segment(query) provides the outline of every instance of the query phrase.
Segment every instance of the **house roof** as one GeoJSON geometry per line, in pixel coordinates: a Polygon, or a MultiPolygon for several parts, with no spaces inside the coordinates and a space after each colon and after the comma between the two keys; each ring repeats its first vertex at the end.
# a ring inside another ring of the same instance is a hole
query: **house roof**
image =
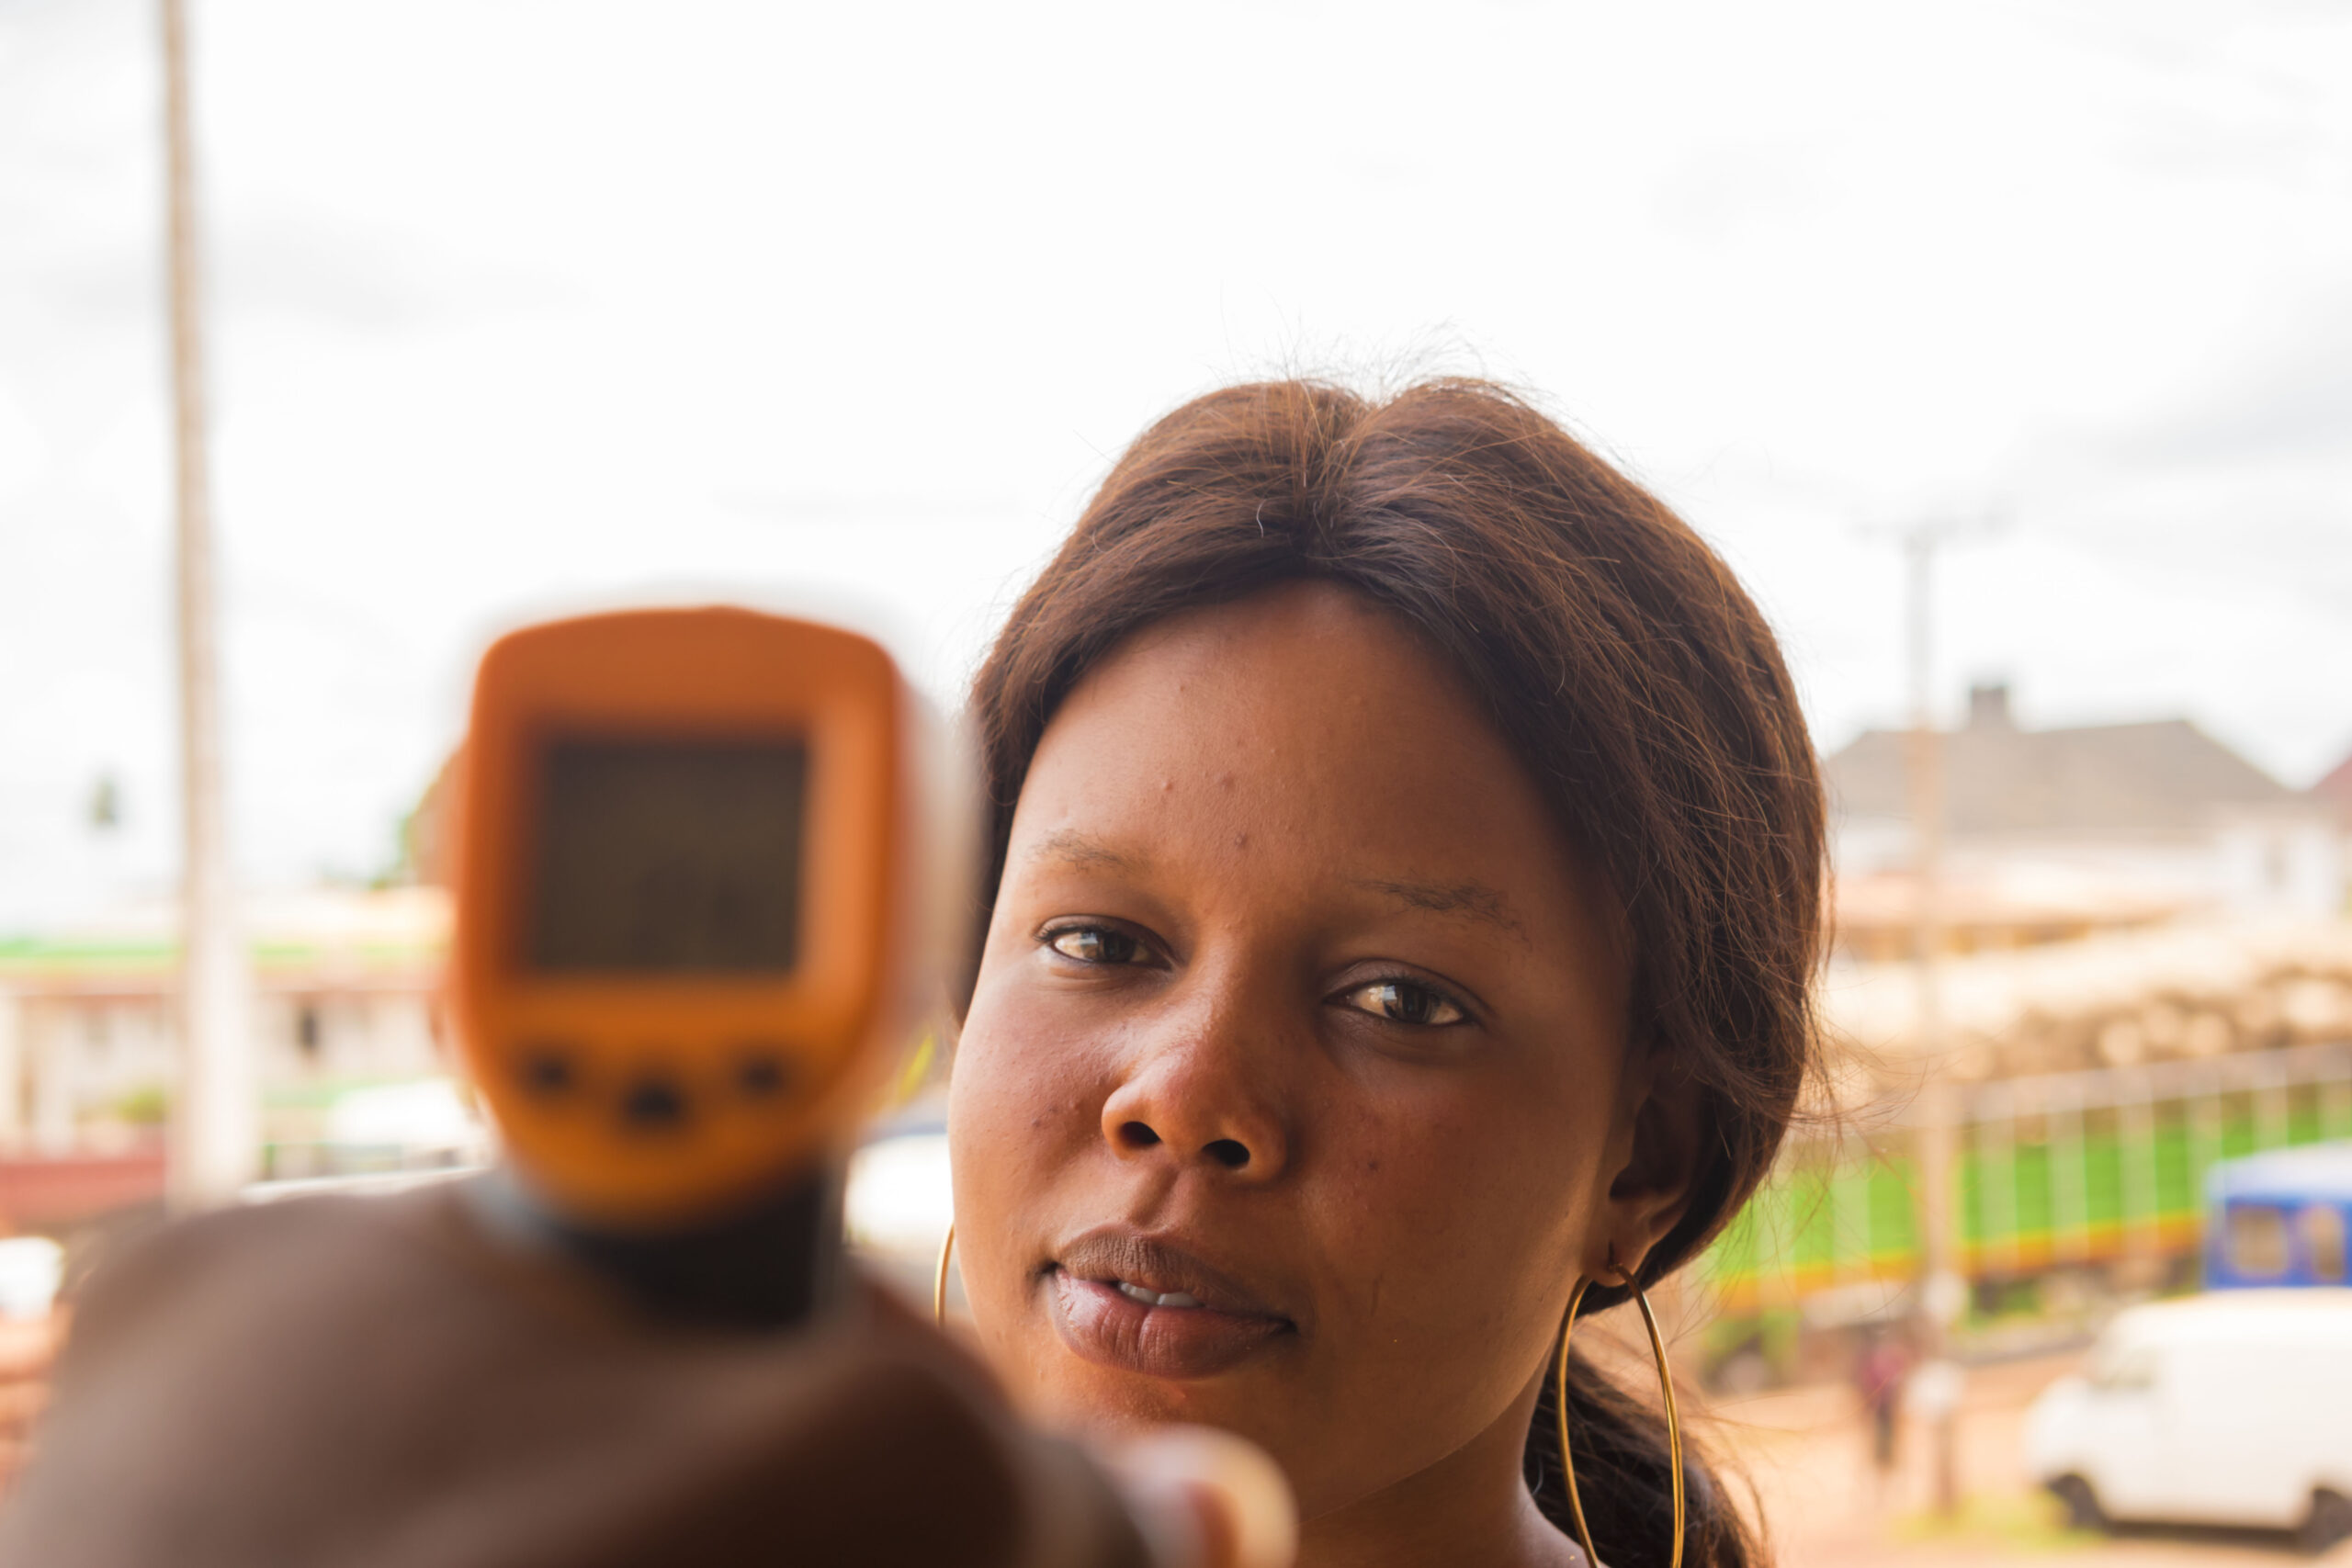
{"type": "MultiPolygon", "coordinates": [[[[1970,722],[1942,736],[1946,822],[1955,835],[2018,833],[2166,834],[2199,831],[2216,807],[2290,803],[2301,797],[2187,720],[2033,730],[2018,729],[2008,716],[2005,690],[1981,687],[1973,696],[1970,722]]],[[[1826,761],[1826,781],[1833,808],[1847,817],[1908,818],[1906,731],[1870,730],[1826,761]]]]}
{"type": "Polygon", "coordinates": [[[2311,787],[2310,794],[2335,806],[2348,819],[2352,819],[2352,754],[2347,754],[2346,758],[2311,787]]]}

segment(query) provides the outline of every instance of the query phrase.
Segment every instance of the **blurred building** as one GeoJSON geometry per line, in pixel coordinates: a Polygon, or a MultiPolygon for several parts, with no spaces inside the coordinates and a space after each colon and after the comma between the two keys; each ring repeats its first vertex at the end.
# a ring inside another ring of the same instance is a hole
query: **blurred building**
{"type": "Polygon", "coordinates": [[[2313,798],[2325,803],[2336,812],[2339,820],[2348,832],[2352,832],[2352,754],[2347,754],[2335,767],[2319,780],[2309,792],[2313,798]]]}
{"type": "MultiPolygon", "coordinates": [[[[76,1206],[69,1196],[18,1193],[67,1179],[72,1160],[96,1162],[85,1179],[138,1183],[124,1172],[145,1161],[160,1182],[160,1137],[177,1077],[175,906],[159,901],[99,919],[0,942],[0,1219],[34,1224],[50,1209],[76,1206]]],[[[446,894],[435,887],[399,887],[380,890],[328,888],[254,899],[245,909],[258,994],[254,1021],[273,1171],[300,1174],[311,1167],[304,1151],[325,1143],[337,1102],[356,1089],[415,1080],[444,1073],[435,997],[449,920],[446,894]]]]}
{"type": "MultiPolygon", "coordinates": [[[[1967,725],[1940,738],[1947,838],[1938,910],[1947,957],[1940,997],[1949,1054],[1939,1068],[1968,1079],[2116,1067],[2338,1040],[2352,1034],[2352,927],[2344,924],[2347,887],[2346,817],[2324,792],[2293,792],[2186,720],[2027,731],[2014,723],[2005,685],[1973,687],[1967,725]]],[[[1835,1035],[1870,1061],[1883,1088],[1903,1082],[1917,1024],[1918,987],[1909,969],[1919,897],[1912,880],[1906,733],[1871,730],[1826,761],[1834,832],[1836,949],[1824,1003],[1835,1035]]]]}
{"type": "MultiPolygon", "coordinates": [[[[1945,824],[1944,922],[1958,951],[2030,945],[2184,918],[2326,919],[2344,911],[2348,884],[2345,816],[2328,795],[2292,791],[2187,720],[2027,730],[2015,724],[2005,684],[1973,687],[1967,725],[1940,737],[1945,824]]],[[[1896,958],[1907,952],[1913,903],[1907,732],[1873,729],[1827,759],[1841,942],[1859,958],[1896,958]]]]}
{"type": "Polygon", "coordinates": [[[1712,1359],[1726,1378],[1834,1369],[1851,1325],[1904,1318],[1920,1264],[1917,1117],[1930,1077],[1951,1086],[1957,1145],[1946,1227],[1973,1292],[1958,1343],[1975,1353],[2081,1328],[2118,1298],[2193,1282],[2201,1255],[2206,1174],[2223,1159],[2352,1136],[2352,919],[2346,918],[2352,761],[2310,792],[2292,791],[2187,720],[2028,731],[2016,724],[2004,686],[1975,687],[1966,726],[1940,737],[1946,846],[1934,911],[1942,938],[1931,1053],[1915,953],[1919,917],[1905,731],[1870,731],[1825,762],[1833,814],[1835,940],[1820,1001],[1837,1112],[1798,1131],[1761,1193],[1709,1254],[1712,1359]]]}

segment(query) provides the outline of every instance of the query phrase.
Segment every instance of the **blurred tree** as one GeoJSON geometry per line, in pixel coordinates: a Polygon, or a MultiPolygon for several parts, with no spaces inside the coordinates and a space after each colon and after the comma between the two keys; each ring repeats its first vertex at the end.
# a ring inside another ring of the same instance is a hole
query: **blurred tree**
{"type": "Polygon", "coordinates": [[[402,817],[398,827],[396,854],[391,865],[373,881],[378,887],[432,884],[439,882],[443,847],[443,810],[458,756],[454,751],[443,763],[410,811],[402,817]]]}
{"type": "Polygon", "coordinates": [[[94,784],[89,797],[87,811],[89,823],[93,829],[102,832],[111,831],[120,826],[122,814],[119,786],[113,773],[102,773],[94,784]]]}

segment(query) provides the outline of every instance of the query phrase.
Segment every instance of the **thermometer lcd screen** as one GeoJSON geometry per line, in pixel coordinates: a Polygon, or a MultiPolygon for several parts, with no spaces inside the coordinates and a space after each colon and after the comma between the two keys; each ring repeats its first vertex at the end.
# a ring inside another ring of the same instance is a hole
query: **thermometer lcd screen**
{"type": "Polygon", "coordinates": [[[538,853],[526,953],[531,966],[546,971],[775,974],[790,970],[797,958],[808,750],[797,740],[672,741],[558,739],[544,749],[538,853]]]}

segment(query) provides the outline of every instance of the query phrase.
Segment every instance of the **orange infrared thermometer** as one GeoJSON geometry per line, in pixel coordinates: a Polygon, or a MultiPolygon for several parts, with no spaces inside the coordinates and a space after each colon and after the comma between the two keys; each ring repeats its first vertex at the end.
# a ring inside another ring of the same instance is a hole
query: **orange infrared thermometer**
{"type": "Polygon", "coordinates": [[[501,1129],[506,1165],[486,1190],[504,1215],[527,1220],[670,1316],[749,1325],[788,1324],[823,1304],[839,1265],[841,1172],[901,1052],[937,998],[945,937],[963,903],[941,874],[955,863],[957,816],[944,735],[878,645],[845,630],[738,608],[626,611],[537,625],[501,637],[481,660],[457,778],[449,1010],[472,1077],[501,1129]]]}

